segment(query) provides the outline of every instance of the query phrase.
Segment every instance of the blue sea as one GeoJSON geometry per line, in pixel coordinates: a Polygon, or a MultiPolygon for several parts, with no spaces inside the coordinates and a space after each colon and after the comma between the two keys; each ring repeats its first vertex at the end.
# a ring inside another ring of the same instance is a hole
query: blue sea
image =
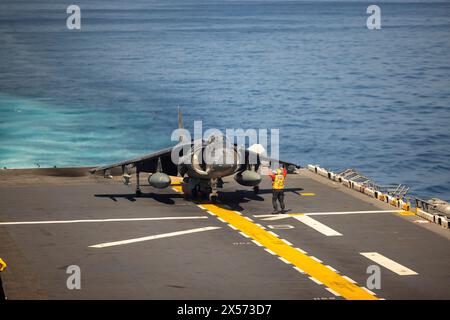
{"type": "Polygon", "coordinates": [[[450,3],[283,1],[256,1],[180,0],[176,1],[126,0],[1,0],[0,5],[0,166],[8,168],[99,165],[140,155],[171,145],[170,134],[177,125],[176,107],[181,105],[186,126],[191,128],[194,120],[203,120],[203,128],[280,128],[281,158],[304,165],[315,164],[337,171],[353,167],[381,184],[402,183],[411,186],[411,193],[424,198],[437,197],[450,200],[450,3]],[[81,30],[68,30],[66,26],[67,6],[77,4],[81,9],[81,30]],[[377,4],[381,9],[381,30],[368,30],[366,26],[368,4],[377,4]]]}

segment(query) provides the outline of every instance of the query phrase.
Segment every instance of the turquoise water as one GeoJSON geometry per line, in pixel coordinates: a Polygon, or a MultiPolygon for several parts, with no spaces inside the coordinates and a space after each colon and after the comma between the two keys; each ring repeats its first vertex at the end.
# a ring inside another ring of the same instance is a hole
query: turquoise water
{"type": "Polygon", "coordinates": [[[160,149],[170,144],[170,132],[177,126],[176,106],[182,106],[187,127],[192,126],[194,120],[203,120],[205,128],[280,128],[282,158],[304,165],[314,163],[335,170],[353,167],[383,183],[404,183],[412,186],[412,193],[425,197],[437,196],[449,200],[450,180],[450,3],[379,3],[382,13],[382,30],[370,31],[365,27],[367,2],[241,1],[76,1],[82,11],[82,31],[66,30],[66,9],[71,1],[31,1],[3,0],[0,5],[0,166],[12,168],[44,166],[71,166],[104,164],[160,149]]]}

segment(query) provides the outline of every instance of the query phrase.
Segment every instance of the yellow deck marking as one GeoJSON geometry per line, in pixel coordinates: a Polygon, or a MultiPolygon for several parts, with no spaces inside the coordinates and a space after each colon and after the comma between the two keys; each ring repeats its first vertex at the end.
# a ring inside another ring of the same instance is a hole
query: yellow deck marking
{"type": "Polygon", "coordinates": [[[7,266],[7,265],[0,257],[0,272],[2,272],[7,266]]]}
{"type": "Polygon", "coordinates": [[[414,212],[408,211],[400,211],[399,214],[403,216],[414,216],[415,214],[414,212]]]}
{"type": "Polygon", "coordinates": [[[212,212],[222,219],[265,247],[265,248],[274,253],[308,274],[336,292],[346,299],[357,300],[374,300],[378,299],[377,297],[358,286],[352,283],[343,277],[307,255],[295,249],[293,246],[289,245],[252,222],[239,215],[233,211],[225,209],[213,204],[202,204],[206,209],[212,212]]]}
{"type": "Polygon", "coordinates": [[[301,196],[315,196],[315,193],[300,193],[301,196]]]}
{"type": "Polygon", "coordinates": [[[178,192],[182,193],[182,188],[181,184],[182,178],[174,176],[172,176],[170,177],[171,181],[171,185],[174,190],[178,192]]]}
{"type": "MultiPolygon", "coordinates": [[[[204,208],[221,218],[247,236],[262,245],[268,252],[272,252],[292,264],[293,264],[295,269],[303,271],[326,286],[339,294],[346,299],[353,300],[378,300],[378,298],[327,267],[323,264],[309,257],[303,250],[294,247],[284,242],[279,238],[271,234],[260,226],[253,222],[246,219],[239,213],[231,210],[225,209],[213,204],[201,204],[204,208]]],[[[177,186],[178,192],[182,193],[182,188],[177,186]]]]}

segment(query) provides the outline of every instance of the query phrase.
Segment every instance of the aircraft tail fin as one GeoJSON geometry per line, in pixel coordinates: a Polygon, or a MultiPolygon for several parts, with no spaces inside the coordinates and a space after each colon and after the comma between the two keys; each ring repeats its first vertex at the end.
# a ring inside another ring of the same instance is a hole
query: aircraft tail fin
{"type": "Polygon", "coordinates": [[[179,129],[183,129],[183,121],[182,116],[181,109],[178,105],[178,127],[179,129]]]}
{"type": "MultiPolygon", "coordinates": [[[[178,105],[178,129],[184,129],[182,115],[181,109],[178,105]]],[[[180,134],[179,139],[180,142],[184,140],[183,138],[184,138],[182,134],[181,136],[180,134]]]]}

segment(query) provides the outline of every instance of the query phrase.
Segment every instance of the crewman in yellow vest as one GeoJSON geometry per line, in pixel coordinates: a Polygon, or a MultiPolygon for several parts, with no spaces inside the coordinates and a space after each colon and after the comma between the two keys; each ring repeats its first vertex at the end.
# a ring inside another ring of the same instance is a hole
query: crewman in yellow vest
{"type": "Polygon", "coordinates": [[[283,214],[285,213],[284,194],[284,190],[285,180],[287,172],[285,168],[279,168],[268,175],[272,178],[272,183],[273,193],[272,202],[274,210],[272,213],[275,214],[279,214],[278,209],[277,200],[280,204],[281,210],[282,215],[283,214]]]}

